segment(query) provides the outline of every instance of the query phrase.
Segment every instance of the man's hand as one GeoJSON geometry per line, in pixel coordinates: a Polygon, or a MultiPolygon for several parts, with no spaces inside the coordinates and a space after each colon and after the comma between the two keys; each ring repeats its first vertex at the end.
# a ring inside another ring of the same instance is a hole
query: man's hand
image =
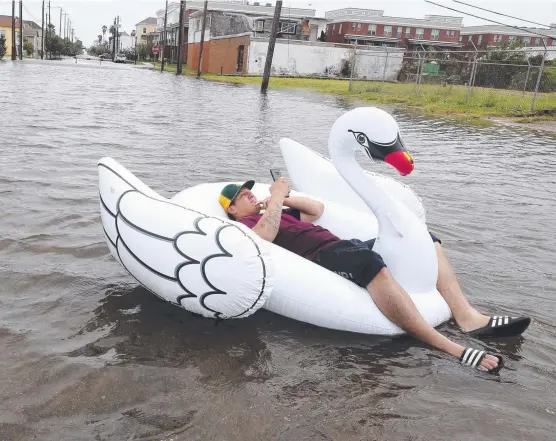
{"type": "Polygon", "coordinates": [[[285,178],[281,177],[280,176],[270,187],[270,192],[272,196],[276,196],[278,197],[285,198],[289,195],[290,191],[290,187],[288,183],[285,178]]]}
{"type": "Polygon", "coordinates": [[[270,202],[271,198],[272,197],[268,197],[263,200],[258,202],[259,207],[263,210],[267,210],[269,202],[270,202]]]}

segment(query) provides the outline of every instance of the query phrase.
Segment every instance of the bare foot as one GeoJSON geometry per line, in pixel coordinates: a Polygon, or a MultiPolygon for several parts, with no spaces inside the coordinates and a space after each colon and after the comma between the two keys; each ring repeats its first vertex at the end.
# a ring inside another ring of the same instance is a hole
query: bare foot
{"type": "Polygon", "coordinates": [[[477,365],[475,360],[481,355],[480,351],[485,351],[483,350],[475,350],[472,348],[464,349],[460,356],[460,361],[466,366],[470,366],[475,368],[480,371],[485,372],[497,372],[503,365],[502,359],[496,356],[486,353],[483,354],[481,362],[477,365]]]}
{"type": "Polygon", "coordinates": [[[469,311],[469,313],[462,317],[455,317],[457,324],[466,332],[468,332],[487,326],[491,317],[486,316],[473,309],[469,311]]]}
{"type": "Polygon", "coordinates": [[[484,372],[486,372],[498,368],[498,365],[499,359],[493,355],[487,354],[483,359],[481,362],[481,366],[477,369],[484,372]]]}

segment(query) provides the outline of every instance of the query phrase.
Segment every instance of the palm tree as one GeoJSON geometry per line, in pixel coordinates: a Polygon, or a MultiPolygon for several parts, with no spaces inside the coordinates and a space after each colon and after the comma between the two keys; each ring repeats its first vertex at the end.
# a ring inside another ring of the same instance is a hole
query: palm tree
{"type": "Polygon", "coordinates": [[[102,28],[102,33],[104,41],[105,39],[105,35],[107,31],[107,27],[105,24],[102,28]]]}
{"type": "Polygon", "coordinates": [[[98,37],[98,41],[99,45],[102,44],[102,37],[103,39],[102,35],[99,34],[97,37],[98,37]]]}

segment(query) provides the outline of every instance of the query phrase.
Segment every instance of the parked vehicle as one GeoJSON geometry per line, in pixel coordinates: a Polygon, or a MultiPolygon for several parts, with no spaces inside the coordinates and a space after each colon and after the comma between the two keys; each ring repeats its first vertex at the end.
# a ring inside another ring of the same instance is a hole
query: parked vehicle
{"type": "Polygon", "coordinates": [[[118,53],[115,58],[114,61],[116,63],[126,63],[126,58],[125,54],[121,53],[118,53]]]}

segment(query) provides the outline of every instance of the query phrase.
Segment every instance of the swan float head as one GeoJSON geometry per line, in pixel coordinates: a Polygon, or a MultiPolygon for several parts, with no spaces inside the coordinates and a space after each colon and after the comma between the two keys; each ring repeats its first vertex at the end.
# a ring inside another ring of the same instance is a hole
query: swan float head
{"type": "Polygon", "coordinates": [[[414,163],[412,157],[407,151],[401,138],[397,122],[389,113],[375,107],[361,107],[350,111],[342,115],[333,125],[329,137],[329,149],[331,158],[335,159],[348,158],[353,159],[354,151],[363,150],[371,160],[386,162],[392,166],[403,176],[410,174],[414,168],[414,163]]]}

